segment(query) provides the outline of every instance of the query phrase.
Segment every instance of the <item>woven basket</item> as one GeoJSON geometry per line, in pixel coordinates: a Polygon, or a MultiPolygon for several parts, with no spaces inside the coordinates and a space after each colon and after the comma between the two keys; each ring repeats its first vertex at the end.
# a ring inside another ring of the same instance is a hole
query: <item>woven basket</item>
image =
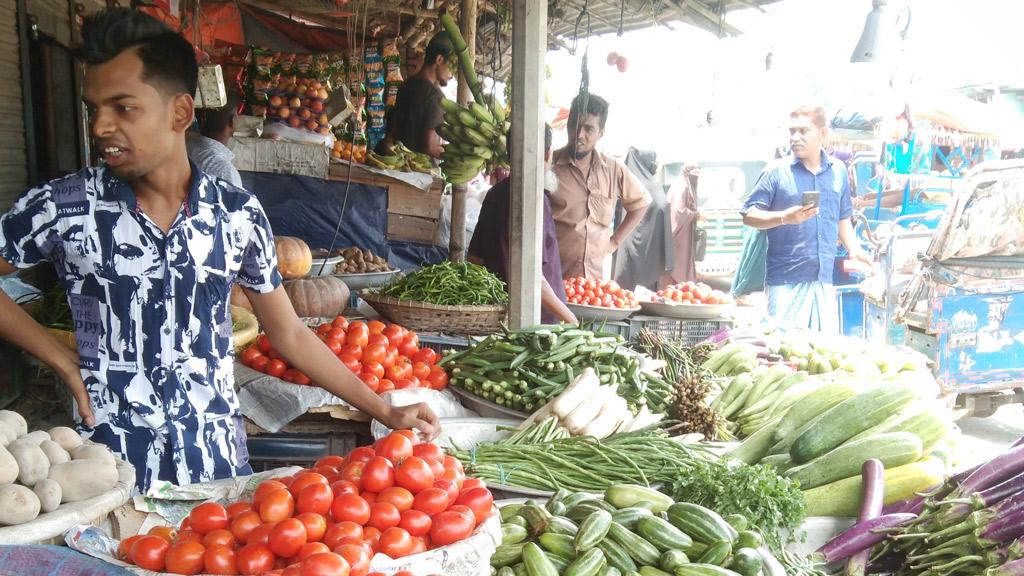
{"type": "Polygon", "coordinates": [[[392,297],[364,291],[360,293],[360,297],[382,316],[389,321],[415,331],[438,332],[462,335],[487,335],[497,332],[506,316],[507,306],[503,304],[497,305],[469,306],[447,306],[415,301],[401,301],[392,297]]]}

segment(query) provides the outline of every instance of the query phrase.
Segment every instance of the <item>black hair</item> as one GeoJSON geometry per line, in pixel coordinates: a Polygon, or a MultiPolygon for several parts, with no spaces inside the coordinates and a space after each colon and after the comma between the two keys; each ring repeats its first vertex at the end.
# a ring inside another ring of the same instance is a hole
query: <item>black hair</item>
{"type": "Polygon", "coordinates": [[[143,64],[143,79],[168,96],[184,93],[195,95],[198,82],[198,68],[193,47],[188,41],[152,16],[130,8],[109,8],[86,18],[82,30],[82,44],[75,52],[76,56],[87,65],[96,65],[108,62],[127,50],[135,48],[143,64]]]}
{"type": "MultiPolygon", "coordinates": [[[[548,123],[544,123],[544,152],[543,156],[546,158],[551,149],[553,136],[552,128],[548,123]]],[[[506,141],[508,148],[508,154],[511,162],[512,138],[513,132],[511,126],[506,135],[506,141]]]]}
{"type": "Polygon", "coordinates": [[[608,117],[609,105],[607,101],[601,97],[595,94],[580,94],[575,97],[571,104],[569,118],[569,125],[572,126],[578,121],[578,113],[582,103],[582,99],[586,97],[586,113],[589,115],[594,115],[598,116],[600,129],[604,129],[608,117]]]}
{"type": "Polygon", "coordinates": [[[442,56],[447,62],[454,52],[454,47],[450,38],[447,32],[442,31],[435,35],[429,42],[425,51],[424,64],[435,64],[437,56],[442,56]]]}
{"type": "Polygon", "coordinates": [[[212,138],[221,134],[227,127],[232,125],[236,111],[234,106],[230,103],[220,108],[203,108],[197,109],[196,113],[199,131],[204,136],[212,138]]]}

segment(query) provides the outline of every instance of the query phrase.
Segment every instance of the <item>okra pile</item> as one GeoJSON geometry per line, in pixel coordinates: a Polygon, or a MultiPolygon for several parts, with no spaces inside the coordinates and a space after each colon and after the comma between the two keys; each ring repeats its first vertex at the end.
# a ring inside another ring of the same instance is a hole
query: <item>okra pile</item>
{"type": "Polygon", "coordinates": [[[511,504],[500,509],[503,539],[491,559],[492,573],[496,576],[623,576],[629,574],[646,576],[786,576],[786,569],[766,547],[760,534],[749,528],[746,518],[740,515],[721,516],[714,511],[695,504],[679,502],[653,489],[629,484],[619,484],[607,488],[602,497],[587,493],[556,492],[546,503],[511,504]]]}
{"type": "Polygon", "coordinates": [[[594,368],[603,384],[613,384],[635,414],[644,405],[652,412],[664,413],[674,393],[673,386],[666,382],[656,370],[645,368],[646,357],[629,348],[622,336],[593,331],[568,325],[540,325],[517,331],[505,330],[501,333],[489,336],[466,350],[446,357],[440,362],[450,373],[452,384],[477,396],[514,410],[528,413],[538,409],[560,393],[587,367],[594,368]]]}

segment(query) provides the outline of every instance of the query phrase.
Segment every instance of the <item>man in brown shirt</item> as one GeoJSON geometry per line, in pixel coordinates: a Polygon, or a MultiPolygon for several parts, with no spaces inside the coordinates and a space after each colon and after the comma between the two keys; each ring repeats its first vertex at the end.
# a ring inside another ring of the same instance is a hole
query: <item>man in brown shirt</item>
{"type": "Polygon", "coordinates": [[[589,279],[602,279],[604,258],[615,251],[640,222],[650,202],[642,185],[622,163],[594,149],[603,136],[608,113],[608,103],[599,96],[591,94],[585,96],[586,114],[580,113],[584,103],[582,94],[572,101],[568,123],[570,142],[566,147],[555,152],[553,168],[560,184],[550,198],[562,263],[563,276],[567,278],[583,276],[589,279]],[[612,227],[616,205],[620,198],[626,215],[612,234],[612,227]]]}

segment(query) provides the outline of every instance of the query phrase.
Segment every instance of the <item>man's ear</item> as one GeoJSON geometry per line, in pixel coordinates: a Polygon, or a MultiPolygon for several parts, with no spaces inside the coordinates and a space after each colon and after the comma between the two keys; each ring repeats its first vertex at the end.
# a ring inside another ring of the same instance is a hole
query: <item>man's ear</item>
{"type": "Polygon", "coordinates": [[[173,97],[172,101],[173,111],[173,130],[184,133],[191,127],[195,117],[195,110],[194,101],[192,95],[182,93],[173,97]]]}

